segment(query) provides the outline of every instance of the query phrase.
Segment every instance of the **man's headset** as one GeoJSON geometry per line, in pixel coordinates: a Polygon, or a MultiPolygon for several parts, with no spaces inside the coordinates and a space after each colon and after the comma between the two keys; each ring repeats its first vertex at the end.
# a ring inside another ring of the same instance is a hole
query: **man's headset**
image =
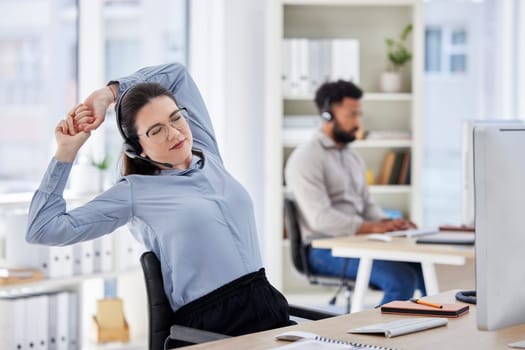
{"type": "Polygon", "coordinates": [[[320,116],[323,120],[329,121],[333,120],[333,115],[330,109],[330,101],[329,97],[326,97],[324,100],[323,107],[320,116]]]}
{"type": "Polygon", "coordinates": [[[171,168],[173,168],[173,164],[170,163],[160,162],[145,157],[139,156],[142,151],[142,147],[138,141],[138,139],[134,139],[127,136],[124,131],[121,124],[121,103],[124,98],[128,92],[132,89],[128,87],[117,100],[115,108],[117,127],[121,136],[124,140],[123,147],[123,151],[129,158],[134,159],[139,159],[154,165],[159,165],[171,168]]]}

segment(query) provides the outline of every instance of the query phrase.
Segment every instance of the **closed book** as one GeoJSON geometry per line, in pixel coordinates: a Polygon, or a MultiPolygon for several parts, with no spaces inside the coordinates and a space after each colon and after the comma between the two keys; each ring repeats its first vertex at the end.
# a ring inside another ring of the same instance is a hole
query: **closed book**
{"type": "Polygon", "coordinates": [[[439,308],[416,303],[409,301],[393,301],[381,306],[381,312],[383,313],[416,315],[433,316],[453,318],[461,316],[469,311],[469,306],[462,304],[442,304],[442,308],[439,308]]]}
{"type": "Polygon", "coordinates": [[[408,181],[409,175],[410,155],[410,151],[409,153],[408,151],[404,153],[400,171],[398,182],[399,185],[405,185],[409,183],[408,181]]]}
{"type": "Polygon", "coordinates": [[[389,178],[389,182],[387,182],[391,185],[395,185],[398,184],[400,176],[403,161],[405,152],[397,152],[395,155],[394,162],[391,173],[389,178]]]}
{"type": "Polygon", "coordinates": [[[411,157],[408,157],[408,168],[405,181],[404,184],[406,185],[410,185],[411,183],[411,157]]]}
{"type": "Polygon", "coordinates": [[[377,184],[381,185],[385,185],[389,184],[390,176],[391,176],[396,156],[395,152],[391,151],[390,151],[385,154],[383,162],[377,183],[377,184]]]}
{"type": "Polygon", "coordinates": [[[443,225],[439,226],[439,228],[440,231],[445,231],[464,232],[475,232],[475,228],[474,226],[460,225],[443,225]]]}

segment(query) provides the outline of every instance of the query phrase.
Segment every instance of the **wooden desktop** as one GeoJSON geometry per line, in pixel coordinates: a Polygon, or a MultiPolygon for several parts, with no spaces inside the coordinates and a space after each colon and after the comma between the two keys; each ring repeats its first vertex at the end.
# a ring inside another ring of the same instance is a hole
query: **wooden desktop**
{"type": "MultiPolygon", "coordinates": [[[[406,316],[382,314],[379,309],[375,309],[336,317],[319,321],[306,322],[293,326],[256,333],[188,347],[188,349],[203,349],[216,350],[247,349],[254,350],[271,349],[287,344],[287,342],[274,340],[274,336],[288,330],[297,330],[313,332],[322,336],[336,339],[382,346],[386,346],[406,350],[462,349],[506,349],[508,344],[525,339],[525,324],[491,332],[478,330],[476,324],[476,306],[471,304],[469,313],[456,319],[450,318],[447,326],[401,336],[393,338],[387,338],[383,336],[346,334],[346,331],[352,328],[398,319],[406,316]]],[[[439,303],[452,303],[457,302],[454,297],[456,291],[451,291],[424,299],[439,303]]]]}

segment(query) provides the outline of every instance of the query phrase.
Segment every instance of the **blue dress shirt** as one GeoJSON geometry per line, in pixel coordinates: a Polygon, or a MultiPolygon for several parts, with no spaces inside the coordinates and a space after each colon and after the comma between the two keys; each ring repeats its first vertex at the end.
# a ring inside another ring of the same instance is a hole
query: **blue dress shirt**
{"type": "Polygon", "coordinates": [[[256,271],[262,267],[252,202],[248,193],[225,169],[219,153],[209,115],[197,87],[185,68],[178,63],[144,68],[129,76],[119,80],[119,94],[138,82],[158,82],[173,92],[178,104],[187,108],[189,113],[189,125],[193,135],[194,147],[203,150],[201,155],[194,154],[189,168],[184,170],[162,170],[159,175],[129,175],[122,178],[112,187],[81,207],[67,211],[63,193],[71,168],[71,163],[60,162],[53,158],[31,203],[26,238],[28,242],[50,245],[66,245],[93,239],[112,232],[118,227],[127,224],[132,234],[150,250],[154,251],[161,261],[163,278],[167,295],[174,310],[200,297],[241,276],[256,271]]]}

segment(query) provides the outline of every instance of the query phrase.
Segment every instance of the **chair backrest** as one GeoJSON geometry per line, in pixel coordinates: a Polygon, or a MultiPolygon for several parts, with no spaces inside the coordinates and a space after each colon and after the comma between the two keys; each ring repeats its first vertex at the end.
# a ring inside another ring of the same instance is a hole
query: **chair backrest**
{"type": "Polygon", "coordinates": [[[298,271],[309,276],[310,272],[308,266],[307,258],[308,246],[303,244],[298,218],[298,211],[295,202],[289,198],[284,198],[284,224],[290,240],[291,254],[293,265],[298,271]]]}
{"type": "Polygon", "coordinates": [[[174,313],[168,300],[165,293],[162,276],[160,262],[153,252],[149,251],[142,254],[140,258],[145,280],[147,294],[148,304],[149,332],[149,350],[164,349],[164,343],[166,339],[170,334],[170,328],[175,322],[174,313]]]}

